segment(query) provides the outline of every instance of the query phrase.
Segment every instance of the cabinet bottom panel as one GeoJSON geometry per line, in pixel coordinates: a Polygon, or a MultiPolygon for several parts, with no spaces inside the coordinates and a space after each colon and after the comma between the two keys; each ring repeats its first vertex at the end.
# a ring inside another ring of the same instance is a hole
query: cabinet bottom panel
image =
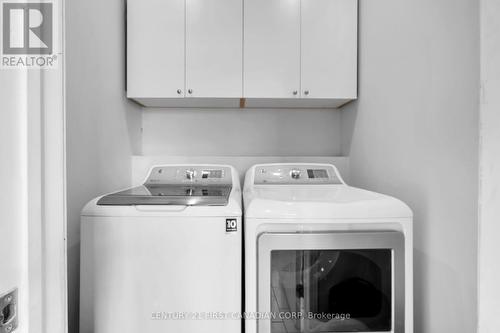
{"type": "Polygon", "coordinates": [[[148,98],[128,97],[145,107],[160,108],[274,108],[298,108],[302,109],[313,108],[317,108],[332,109],[339,108],[357,98],[320,99],[312,98],[299,98],[285,99],[279,98],[275,99],[271,98],[218,98],[148,98]]]}

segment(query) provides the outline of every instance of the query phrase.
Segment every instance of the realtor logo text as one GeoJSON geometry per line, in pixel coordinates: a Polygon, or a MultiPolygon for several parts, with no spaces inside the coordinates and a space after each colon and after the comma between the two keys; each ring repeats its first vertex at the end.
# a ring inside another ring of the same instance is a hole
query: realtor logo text
{"type": "Polygon", "coordinates": [[[57,57],[54,53],[54,40],[53,3],[49,2],[24,2],[4,1],[1,3],[2,15],[2,50],[0,66],[3,68],[49,68],[54,66],[57,57]]]}

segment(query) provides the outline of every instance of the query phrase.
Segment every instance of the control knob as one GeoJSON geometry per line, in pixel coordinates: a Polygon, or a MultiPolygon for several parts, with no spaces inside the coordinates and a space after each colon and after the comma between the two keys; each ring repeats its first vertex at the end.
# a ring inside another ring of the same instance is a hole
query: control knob
{"type": "Polygon", "coordinates": [[[290,172],[291,178],[294,179],[299,179],[301,174],[301,171],[297,169],[292,169],[290,172]]]}
{"type": "Polygon", "coordinates": [[[196,174],[195,170],[191,169],[187,169],[186,172],[186,178],[189,180],[194,180],[196,174]]]}

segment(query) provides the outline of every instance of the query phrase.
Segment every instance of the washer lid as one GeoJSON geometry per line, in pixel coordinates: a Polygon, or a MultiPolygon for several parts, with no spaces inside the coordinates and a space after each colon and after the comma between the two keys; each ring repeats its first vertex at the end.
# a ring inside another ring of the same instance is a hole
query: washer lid
{"type": "Polygon", "coordinates": [[[227,206],[232,187],[232,175],[231,168],[226,166],[200,165],[173,165],[169,166],[160,166],[152,168],[144,184],[140,186],[107,195],[98,200],[97,205],[119,206],[138,205],[171,205],[194,206],[227,206]]]}
{"type": "Polygon", "coordinates": [[[174,205],[197,206],[223,206],[227,205],[232,186],[195,186],[173,185],[145,185],[118,192],[103,197],[96,203],[99,205],[113,205],[117,206],[130,205],[174,205]]]}

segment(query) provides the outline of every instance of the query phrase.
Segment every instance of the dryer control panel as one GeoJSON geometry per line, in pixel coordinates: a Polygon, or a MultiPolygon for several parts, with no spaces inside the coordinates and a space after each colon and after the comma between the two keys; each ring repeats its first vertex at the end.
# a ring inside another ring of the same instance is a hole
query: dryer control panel
{"type": "Polygon", "coordinates": [[[257,185],[264,185],[268,184],[283,185],[294,185],[298,184],[309,185],[313,184],[324,185],[343,184],[336,171],[332,165],[304,164],[286,164],[282,165],[264,165],[255,167],[254,184],[257,185]]]}

